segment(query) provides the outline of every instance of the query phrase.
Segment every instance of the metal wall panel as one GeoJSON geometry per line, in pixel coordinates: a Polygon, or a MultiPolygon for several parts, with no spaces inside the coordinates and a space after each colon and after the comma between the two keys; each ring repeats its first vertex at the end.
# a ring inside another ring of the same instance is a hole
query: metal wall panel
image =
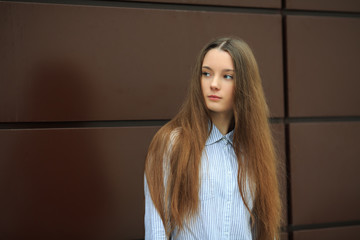
{"type": "Polygon", "coordinates": [[[1,194],[0,203],[0,239],[141,239],[144,235],[143,219],[144,213],[143,176],[145,155],[151,139],[158,127],[130,127],[126,128],[59,129],[35,129],[13,130],[0,130],[0,190],[1,194]]]}
{"type": "Polygon", "coordinates": [[[333,11],[357,12],[360,12],[360,2],[357,0],[340,0],[342,1],[336,0],[286,0],[286,8],[290,9],[307,10],[333,11]]]}
{"type": "Polygon", "coordinates": [[[360,116],[360,108],[357,106],[360,101],[360,96],[358,92],[360,85],[359,77],[360,73],[359,63],[360,47],[360,18],[342,18],[299,16],[287,16],[288,79],[289,113],[290,117],[315,116],[360,116]]]}
{"type": "Polygon", "coordinates": [[[281,15],[248,14],[216,12],[164,10],[46,4],[1,2],[0,7],[0,24],[1,28],[0,48],[3,56],[0,60],[0,121],[9,122],[113,120],[156,119],[167,119],[174,116],[184,98],[192,66],[201,47],[212,38],[227,35],[239,36],[250,43],[254,50],[259,63],[264,82],[264,86],[273,116],[283,116],[282,56],[281,35],[281,15]]]}
{"type": "Polygon", "coordinates": [[[359,220],[360,212],[358,205],[360,201],[360,194],[359,187],[360,177],[359,173],[360,164],[359,160],[360,152],[359,144],[360,140],[360,122],[330,122],[328,123],[296,123],[290,124],[290,158],[291,176],[292,220],[292,224],[297,225],[322,223],[345,222],[359,220]]]}
{"type": "Polygon", "coordinates": [[[294,232],[294,240],[337,240],[341,239],[352,240],[358,240],[360,237],[360,226],[352,226],[350,227],[341,227],[322,229],[310,230],[298,231],[294,232]]]}
{"type": "MultiPolygon", "coordinates": [[[[0,206],[2,214],[0,218],[0,237],[5,237],[22,239],[32,237],[43,239],[56,236],[60,239],[66,237],[85,237],[89,239],[110,239],[114,237],[121,239],[143,238],[143,174],[145,153],[151,139],[158,127],[133,127],[127,128],[58,129],[0,130],[1,177],[0,188],[2,195],[0,206]]],[[[276,123],[273,127],[280,151],[283,151],[283,126],[276,123]]]]}

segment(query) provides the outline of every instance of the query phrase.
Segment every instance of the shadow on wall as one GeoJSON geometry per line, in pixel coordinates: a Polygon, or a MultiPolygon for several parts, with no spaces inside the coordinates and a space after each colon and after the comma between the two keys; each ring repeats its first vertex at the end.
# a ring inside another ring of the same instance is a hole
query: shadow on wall
{"type": "MultiPolygon", "coordinates": [[[[32,129],[4,130],[0,131],[0,153],[1,157],[0,176],[0,188],[1,196],[0,239],[103,239],[106,230],[105,221],[110,212],[108,208],[109,194],[106,184],[106,178],[101,168],[101,150],[96,143],[95,135],[90,135],[86,129],[32,129]]],[[[29,121],[70,121],[87,117],[78,115],[90,112],[91,87],[88,83],[89,77],[79,66],[64,59],[41,62],[33,69],[24,91],[23,101],[18,111],[28,117],[29,121]]]]}
{"type": "Polygon", "coordinates": [[[92,111],[92,96],[96,91],[92,84],[93,77],[82,64],[76,63],[67,59],[57,59],[51,58],[51,60],[41,62],[35,65],[38,66],[30,70],[30,78],[24,87],[25,91],[25,98],[20,106],[25,106],[21,110],[30,121],[72,121],[88,119],[92,111]]]}

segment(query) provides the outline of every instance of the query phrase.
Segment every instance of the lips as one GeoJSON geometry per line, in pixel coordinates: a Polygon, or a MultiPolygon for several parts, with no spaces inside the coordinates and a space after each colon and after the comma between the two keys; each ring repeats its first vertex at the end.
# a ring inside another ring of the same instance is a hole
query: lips
{"type": "Polygon", "coordinates": [[[222,98],[216,95],[210,95],[207,97],[211,100],[219,100],[222,98]]]}

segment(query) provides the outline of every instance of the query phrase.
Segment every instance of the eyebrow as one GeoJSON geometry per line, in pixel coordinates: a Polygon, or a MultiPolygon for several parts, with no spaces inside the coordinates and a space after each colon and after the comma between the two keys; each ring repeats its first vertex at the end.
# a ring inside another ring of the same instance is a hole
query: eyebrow
{"type": "MultiPolygon", "coordinates": [[[[221,71],[226,72],[230,72],[228,71],[234,72],[234,70],[232,69],[224,69],[221,71]]],[[[206,68],[207,69],[212,70],[210,67],[206,66],[202,66],[202,68],[206,68]]]]}

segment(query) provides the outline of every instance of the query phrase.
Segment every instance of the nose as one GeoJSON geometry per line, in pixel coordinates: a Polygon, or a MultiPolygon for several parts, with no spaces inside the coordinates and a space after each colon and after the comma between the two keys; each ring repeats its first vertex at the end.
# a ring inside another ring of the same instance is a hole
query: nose
{"type": "Polygon", "coordinates": [[[214,76],[212,80],[211,79],[211,83],[210,86],[211,90],[219,90],[220,88],[220,78],[218,76],[214,76]]]}

